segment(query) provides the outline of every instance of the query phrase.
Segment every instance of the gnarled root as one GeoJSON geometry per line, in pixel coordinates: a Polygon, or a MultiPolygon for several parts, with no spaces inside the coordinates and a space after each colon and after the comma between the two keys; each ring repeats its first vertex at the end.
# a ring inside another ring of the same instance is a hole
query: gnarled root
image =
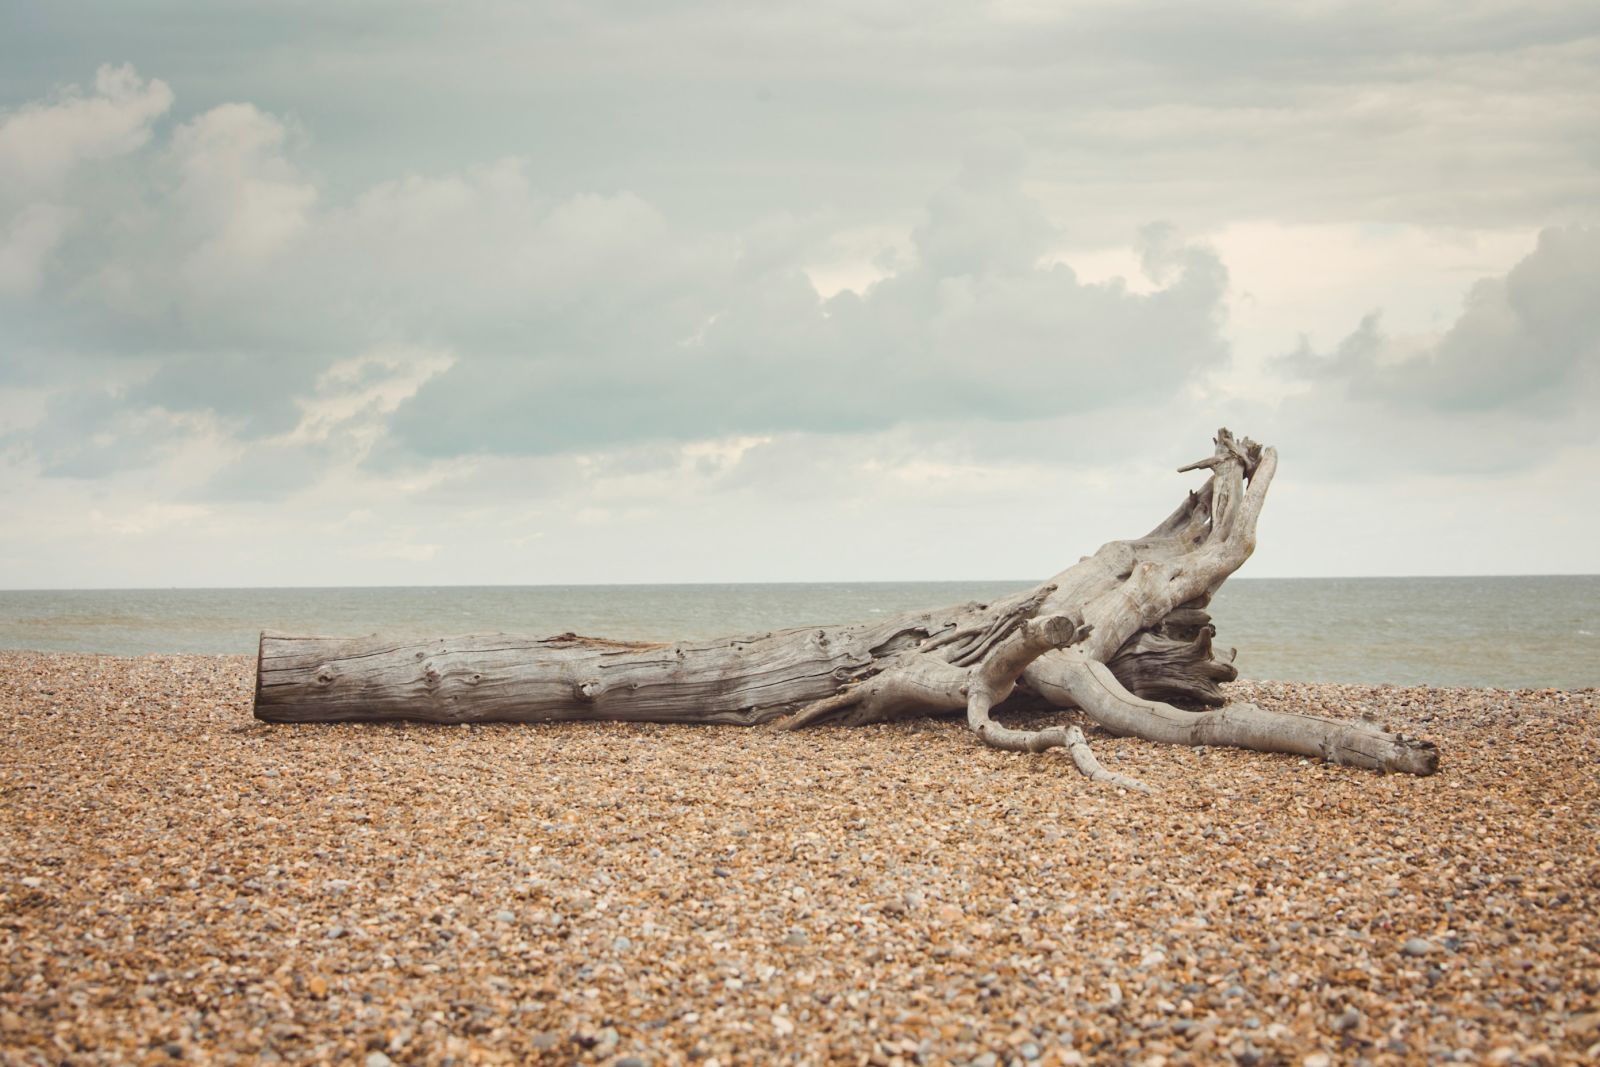
{"type": "Polygon", "coordinates": [[[1068,615],[1056,615],[1029,621],[995,649],[994,653],[974,670],[968,689],[967,716],[969,726],[990,746],[1012,751],[1038,752],[1057,747],[1066,747],[1077,769],[1090,778],[1149,793],[1149,788],[1137,780],[1106,771],[1093,755],[1081,730],[1076,726],[1027,731],[1011,729],[994,722],[990,714],[993,707],[1010,695],[1023,671],[1042,654],[1082,641],[1093,628],[1068,615]]]}
{"type": "Polygon", "coordinates": [[[826,721],[854,725],[966,708],[969,726],[987,745],[1009,751],[1040,752],[1053,748],[1066,748],[1078,769],[1092,779],[1146,792],[1149,788],[1132,779],[1105,770],[1094,757],[1080,728],[1073,726],[1030,731],[1009,728],[993,721],[990,711],[1012,693],[1022,672],[1042,654],[1083,641],[1092,628],[1067,613],[1028,619],[1048,594],[1042,593],[1020,603],[986,631],[968,633],[958,642],[938,642],[932,650],[905,654],[896,665],[838,693],[803,707],[781,726],[791,730],[826,721]],[[961,666],[981,647],[980,658],[970,666],[961,666]]]}
{"type": "Polygon", "coordinates": [[[1199,714],[1142,698],[1128,692],[1103,664],[1083,657],[1074,649],[1038,660],[1028,671],[1028,683],[1050,702],[1078,707],[1110,733],[1157,742],[1194,746],[1213,745],[1301,755],[1380,771],[1428,775],[1438,770],[1439,752],[1432,743],[1381,730],[1365,722],[1336,720],[1313,715],[1273,711],[1240,701],[1199,714]]]}
{"type": "Polygon", "coordinates": [[[1091,626],[1069,613],[1030,618],[1048,593],[1023,601],[984,632],[971,632],[956,641],[939,641],[929,650],[910,654],[893,667],[829,697],[806,705],[781,725],[781,729],[798,729],[828,720],[850,726],[966,707],[966,723],[987,745],[1010,752],[1043,752],[1047,749],[1066,749],[1079,771],[1094,780],[1150,793],[1148,785],[1101,767],[1078,726],[1053,726],[1047,729],[1011,729],[990,718],[990,710],[1010,696],[1028,664],[1052,649],[1066,648],[1090,635],[1091,626]],[[981,647],[981,658],[968,667],[959,666],[981,647]],[[950,654],[955,662],[947,661],[941,654],[950,654]]]}
{"type": "Polygon", "coordinates": [[[1140,780],[1106,770],[1094,756],[1081,729],[1075,725],[1066,730],[1066,747],[1077,769],[1092,780],[1109,783],[1115,786],[1145,793],[1154,792],[1151,788],[1140,780]]]}

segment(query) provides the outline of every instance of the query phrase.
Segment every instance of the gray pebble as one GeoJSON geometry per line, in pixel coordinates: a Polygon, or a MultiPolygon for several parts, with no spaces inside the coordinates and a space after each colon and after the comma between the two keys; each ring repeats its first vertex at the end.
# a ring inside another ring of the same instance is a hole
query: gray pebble
{"type": "Polygon", "coordinates": [[[1419,957],[1427,955],[1435,951],[1436,947],[1432,942],[1421,938],[1414,937],[1407,940],[1402,947],[1402,951],[1406,956],[1419,957]]]}

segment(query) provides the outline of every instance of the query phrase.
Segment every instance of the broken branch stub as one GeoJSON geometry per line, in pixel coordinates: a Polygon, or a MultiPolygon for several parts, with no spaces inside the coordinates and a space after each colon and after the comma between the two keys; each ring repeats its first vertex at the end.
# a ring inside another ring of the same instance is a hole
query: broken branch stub
{"type": "Polygon", "coordinates": [[[1218,745],[1312,756],[1361,767],[1426,775],[1438,768],[1435,746],[1372,726],[1227,702],[1222,685],[1236,677],[1232,650],[1217,650],[1206,605],[1254,550],[1257,521],[1277,466],[1277,453],[1222,429],[1211,456],[1183,469],[1210,471],[1207,481],[1144,537],[1110,543],[1032,590],[984,603],[968,603],[871,621],[700,641],[624,642],[565,634],[550,638],[487,634],[417,640],[261,635],[254,714],[270,722],[318,722],[404,719],[433,722],[623,721],[751,725],[773,723],[792,730],[822,723],[852,725],[966,710],[969,726],[987,744],[1017,752],[1064,748],[1081,772],[1134,790],[1145,787],[1099,766],[1077,726],[1020,731],[995,722],[992,712],[1017,690],[1061,707],[1076,707],[1110,733],[1184,745],[1218,745]]]}

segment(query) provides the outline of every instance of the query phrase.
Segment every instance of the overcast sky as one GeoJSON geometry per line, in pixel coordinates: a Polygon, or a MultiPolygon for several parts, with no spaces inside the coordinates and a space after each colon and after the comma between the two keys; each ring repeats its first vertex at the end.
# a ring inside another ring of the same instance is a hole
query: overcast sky
{"type": "Polygon", "coordinates": [[[1030,578],[1055,572],[1108,539],[1144,533],[1201,480],[1174,469],[1206,454],[1218,425],[1279,447],[1282,461],[1246,576],[1599,572],[1600,554],[1600,5],[1574,2],[1309,4],[809,3],[107,3],[7,4],[0,26],[0,588],[1030,578]]]}

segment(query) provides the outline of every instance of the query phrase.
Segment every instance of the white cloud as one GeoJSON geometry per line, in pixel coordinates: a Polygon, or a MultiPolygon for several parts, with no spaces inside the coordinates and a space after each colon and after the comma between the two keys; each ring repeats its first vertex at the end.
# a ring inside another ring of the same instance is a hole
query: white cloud
{"type": "Polygon", "coordinates": [[[171,105],[174,96],[164,81],[141,79],[131,66],[103,65],[97,71],[93,94],[86,94],[77,86],[67,86],[54,99],[0,112],[0,194],[15,199],[51,192],[77,166],[131,153],[150,141],[153,124],[171,105]]]}
{"type": "Polygon", "coordinates": [[[317,192],[284,156],[285,128],[282,122],[248,104],[227,104],[212,109],[180,127],[173,136],[172,150],[181,181],[175,195],[188,250],[185,266],[188,282],[204,291],[215,279],[246,271],[279,252],[306,229],[317,192]]]}
{"type": "Polygon", "coordinates": [[[56,204],[36,203],[23,208],[10,220],[9,231],[0,235],[0,296],[24,297],[35,291],[39,285],[46,258],[61,239],[71,219],[70,212],[56,204]]]}
{"type": "Polygon", "coordinates": [[[1544,229],[1534,250],[1503,276],[1481,279],[1469,289],[1459,318],[1430,342],[1398,346],[1380,330],[1376,316],[1370,316],[1329,355],[1320,355],[1306,345],[1283,361],[1285,369],[1310,379],[1339,384],[1356,400],[1368,400],[1404,410],[1422,409],[1448,413],[1513,412],[1541,421],[1600,400],[1600,228],[1569,227],[1544,229]]]}
{"type": "Polygon", "coordinates": [[[288,444],[322,443],[340,437],[340,453],[353,460],[361,459],[384,430],[385,418],[415,393],[425,381],[447,370],[457,358],[447,351],[390,347],[335,362],[320,375],[311,394],[297,401],[302,411],[299,422],[283,439],[288,444]]]}
{"type": "Polygon", "coordinates": [[[102,526],[118,537],[141,538],[167,530],[179,525],[191,527],[210,517],[210,510],[204,506],[189,504],[150,503],[109,514],[96,509],[90,511],[88,517],[92,522],[102,526]]]}
{"type": "Polygon", "coordinates": [[[154,122],[171,106],[172,92],[159,80],[142,81],[131,66],[100,66],[92,94],[85,95],[78,86],[68,86],[51,99],[0,112],[0,297],[25,297],[37,291],[50,258],[79,214],[61,201],[69,194],[65,187],[75,172],[99,162],[136,152],[151,139],[154,122]]]}

